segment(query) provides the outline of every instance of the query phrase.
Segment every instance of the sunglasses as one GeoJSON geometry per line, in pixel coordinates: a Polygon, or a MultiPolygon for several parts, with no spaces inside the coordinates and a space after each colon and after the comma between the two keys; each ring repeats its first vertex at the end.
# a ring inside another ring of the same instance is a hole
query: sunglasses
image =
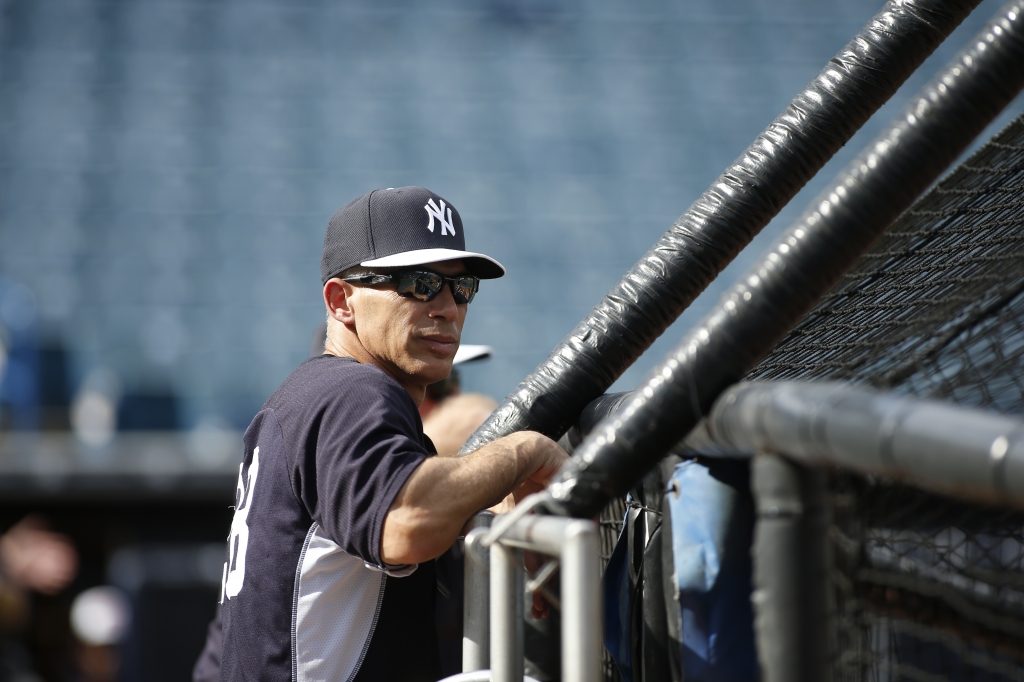
{"type": "Polygon", "coordinates": [[[387,283],[397,283],[397,293],[403,296],[415,298],[422,301],[429,301],[436,297],[447,283],[450,287],[456,304],[467,304],[471,302],[479,288],[479,277],[469,275],[447,276],[428,271],[411,271],[391,274],[375,274],[371,273],[342,278],[343,281],[368,285],[387,283]]]}

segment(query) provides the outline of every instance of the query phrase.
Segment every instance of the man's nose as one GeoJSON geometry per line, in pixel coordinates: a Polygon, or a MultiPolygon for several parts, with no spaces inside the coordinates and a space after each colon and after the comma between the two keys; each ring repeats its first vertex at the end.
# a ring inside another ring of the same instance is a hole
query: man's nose
{"type": "Polygon", "coordinates": [[[458,314],[458,308],[455,302],[451,284],[446,281],[441,292],[430,302],[434,305],[430,312],[431,317],[439,317],[445,319],[454,319],[458,314]]]}

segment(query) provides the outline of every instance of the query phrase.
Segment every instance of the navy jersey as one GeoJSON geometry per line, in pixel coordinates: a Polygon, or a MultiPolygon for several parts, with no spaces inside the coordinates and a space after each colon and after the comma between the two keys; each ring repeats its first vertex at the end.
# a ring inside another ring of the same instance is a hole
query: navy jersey
{"type": "Polygon", "coordinates": [[[223,626],[221,677],[225,682],[355,682],[365,680],[436,680],[440,675],[434,620],[435,579],[433,562],[406,566],[385,565],[380,555],[383,524],[391,503],[411,473],[434,450],[423,433],[416,405],[406,390],[378,367],[327,355],[305,361],[273,394],[247,430],[225,567],[221,603],[223,626]]]}

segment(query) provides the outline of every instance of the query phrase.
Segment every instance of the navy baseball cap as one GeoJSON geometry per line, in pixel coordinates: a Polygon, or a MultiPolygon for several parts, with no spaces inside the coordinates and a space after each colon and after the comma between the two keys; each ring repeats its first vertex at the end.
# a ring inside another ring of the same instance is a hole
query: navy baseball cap
{"type": "Polygon", "coordinates": [[[491,257],[466,250],[462,220],[457,210],[448,202],[429,190],[421,187],[410,186],[375,190],[346,204],[331,217],[325,237],[321,265],[322,282],[353,266],[376,267],[406,267],[450,260],[463,260],[469,274],[485,279],[498,278],[505,274],[505,268],[491,257]]]}

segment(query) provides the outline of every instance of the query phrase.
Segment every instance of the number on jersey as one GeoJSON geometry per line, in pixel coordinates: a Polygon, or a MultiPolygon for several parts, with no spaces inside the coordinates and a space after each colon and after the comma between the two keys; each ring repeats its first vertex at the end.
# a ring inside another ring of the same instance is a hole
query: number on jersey
{"type": "Polygon", "coordinates": [[[259,446],[254,450],[247,476],[243,478],[244,462],[240,465],[239,476],[236,493],[235,508],[228,543],[229,558],[224,567],[223,575],[221,603],[230,598],[237,596],[242,588],[245,574],[246,553],[249,534],[247,519],[259,469],[259,446]]]}

